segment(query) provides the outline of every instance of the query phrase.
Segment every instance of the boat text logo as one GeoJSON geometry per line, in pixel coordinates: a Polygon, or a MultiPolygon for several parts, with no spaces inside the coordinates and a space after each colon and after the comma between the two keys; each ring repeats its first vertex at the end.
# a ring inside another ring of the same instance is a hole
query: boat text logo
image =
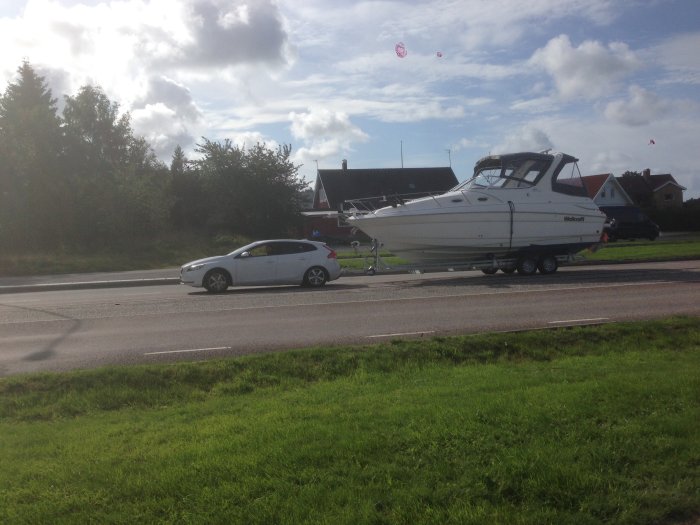
{"type": "Polygon", "coordinates": [[[585,217],[581,216],[577,217],[573,216],[565,216],[564,219],[565,222],[583,222],[585,221],[585,217]]]}

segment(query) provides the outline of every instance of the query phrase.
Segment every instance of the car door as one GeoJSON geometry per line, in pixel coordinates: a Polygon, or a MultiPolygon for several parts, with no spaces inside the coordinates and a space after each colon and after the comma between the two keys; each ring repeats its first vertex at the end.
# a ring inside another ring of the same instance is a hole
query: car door
{"type": "Polygon", "coordinates": [[[275,284],[277,281],[277,264],[278,256],[274,255],[271,243],[263,243],[237,256],[236,263],[235,281],[234,285],[258,285],[275,284]]]}
{"type": "Polygon", "coordinates": [[[305,272],[309,267],[313,265],[313,255],[316,250],[315,245],[301,241],[283,241],[275,244],[275,252],[278,253],[277,272],[277,281],[281,283],[296,284],[301,283],[305,272]]]}

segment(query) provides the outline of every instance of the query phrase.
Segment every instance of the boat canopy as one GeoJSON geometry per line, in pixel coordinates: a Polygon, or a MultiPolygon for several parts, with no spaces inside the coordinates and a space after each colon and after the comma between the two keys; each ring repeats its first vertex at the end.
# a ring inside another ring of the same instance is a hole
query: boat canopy
{"type": "MultiPolygon", "coordinates": [[[[549,170],[557,156],[552,154],[527,152],[521,153],[488,156],[481,159],[475,165],[473,177],[457,186],[452,191],[487,188],[491,189],[498,188],[528,188],[536,186],[549,170]]],[[[574,195],[586,196],[586,193],[577,164],[578,158],[562,153],[560,160],[551,177],[552,191],[574,195]],[[571,164],[571,170],[563,168],[571,164]]]]}

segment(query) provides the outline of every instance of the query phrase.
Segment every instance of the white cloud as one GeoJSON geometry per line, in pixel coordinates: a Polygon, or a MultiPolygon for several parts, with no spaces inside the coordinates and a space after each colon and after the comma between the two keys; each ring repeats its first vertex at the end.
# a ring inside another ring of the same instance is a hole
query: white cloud
{"type": "Polygon", "coordinates": [[[276,4],[269,0],[257,0],[253,2],[237,1],[223,0],[190,0],[186,10],[187,14],[187,26],[190,31],[189,39],[183,42],[173,42],[178,51],[173,58],[174,64],[200,68],[211,66],[228,66],[243,63],[285,63],[286,57],[287,35],[284,28],[282,19],[276,4]]]}
{"type": "Polygon", "coordinates": [[[294,138],[301,140],[305,145],[297,151],[296,157],[301,161],[317,160],[337,155],[349,151],[354,143],[368,141],[368,135],[350,121],[348,115],[342,112],[336,112],[325,109],[313,109],[306,113],[291,113],[289,117],[291,121],[291,132],[294,138]]]}
{"type": "Polygon", "coordinates": [[[510,153],[524,151],[541,151],[554,148],[554,145],[545,131],[537,127],[530,125],[526,125],[521,128],[507,135],[502,143],[493,148],[493,153],[510,153]]]}
{"type": "Polygon", "coordinates": [[[256,131],[251,131],[249,132],[235,133],[231,138],[232,142],[240,147],[249,149],[259,144],[265,144],[268,148],[275,149],[279,147],[278,141],[265,136],[261,133],[256,131]]]}
{"type": "Polygon", "coordinates": [[[542,48],[535,51],[530,60],[531,64],[546,71],[553,79],[559,96],[565,100],[578,98],[594,99],[608,95],[616,90],[622,80],[629,74],[642,66],[640,61],[625,43],[613,42],[606,47],[596,41],[586,41],[577,47],[573,47],[567,34],[552,39],[542,48]]]}
{"type": "Polygon", "coordinates": [[[180,116],[176,111],[162,103],[158,102],[154,104],[147,104],[143,107],[132,111],[131,116],[132,125],[136,134],[145,137],[153,148],[155,153],[162,159],[170,158],[177,144],[184,148],[193,144],[193,137],[180,116]]]}
{"type": "Polygon", "coordinates": [[[650,50],[650,54],[655,62],[668,71],[670,75],[662,81],[665,83],[677,83],[700,84],[700,53],[697,52],[700,47],[700,33],[685,33],[687,34],[677,35],[667,39],[650,50]]]}
{"type": "Polygon", "coordinates": [[[638,86],[631,86],[629,89],[629,98],[625,100],[618,100],[609,103],[605,109],[604,114],[608,120],[630,126],[640,126],[648,124],[654,121],[657,117],[664,116],[671,108],[671,104],[663,100],[656,94],[638,86]]]}

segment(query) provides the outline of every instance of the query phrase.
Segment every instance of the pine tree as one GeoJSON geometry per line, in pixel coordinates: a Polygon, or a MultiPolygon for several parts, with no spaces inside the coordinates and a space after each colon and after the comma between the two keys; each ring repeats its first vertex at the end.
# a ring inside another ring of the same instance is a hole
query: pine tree
{"type": "Polygon", "coordinates": [[[10,83],[0,101],[0,239],[19,247],[29,247],[38,243],[59,242],[65,231],[64,217],[61,211],[69,194],[64,176],[60,169],[62,153],[61,121],[57,114],[56,102],[43,77],[38,75],[27,61],[18,68],[18,80],[14,83],[10,83]]]}

